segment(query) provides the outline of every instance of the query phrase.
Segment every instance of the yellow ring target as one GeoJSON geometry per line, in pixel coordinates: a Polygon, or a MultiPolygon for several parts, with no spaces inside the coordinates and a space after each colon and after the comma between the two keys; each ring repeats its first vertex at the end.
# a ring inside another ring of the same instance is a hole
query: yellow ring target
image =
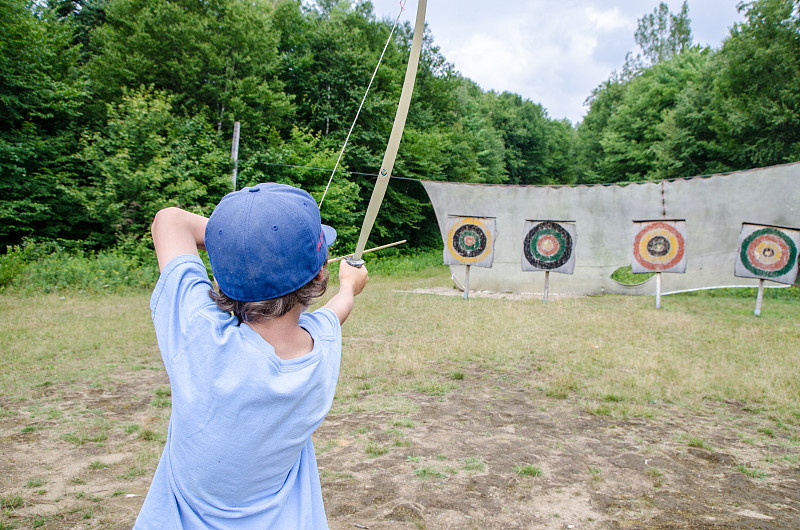
{"type": "Polygon", "coordinates": [[[485,259],[492,247],[492,236],[490,231],[485,224],[480,218],[473,217],[459,218],[459,222],[453,225],[448,232],[447,241],[447,248],[453,258],[461,263],[468,264],[479,262],[485,259]],[[480,236],[486,240],[481,242],[481,251],[473,256],[471,252],[465,252],[463,248],[456,248],[454,241],[457,232],[469,225],[473,225],[481,232],[480,236]]]}
{"type": "Polygon", "coordinates": [[[652,228],[640,237],[638,248],[638,254],[643,261],[655,265],[662,265],[673,261],[681,249],[681,245],[674,232],[661,228],[652,228]],[[665,253],[657,252],[653,252],[653,244],[659,240],[664,241],[668,244],[668,249],[665,253]]]}

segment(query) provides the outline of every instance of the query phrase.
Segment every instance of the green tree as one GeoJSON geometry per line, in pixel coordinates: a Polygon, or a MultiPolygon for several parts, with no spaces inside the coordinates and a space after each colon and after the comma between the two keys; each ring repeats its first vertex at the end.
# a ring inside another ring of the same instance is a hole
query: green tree
{"type": "Polygon", "coordinates": [[[624,71],[634,74],[642,69],[668,59],[692,47],[691,21],[688,16],[688,2],[684,0],[680,11],[677,15],[670,12],[667,4],[663,2],[651,13],[646,15],[638,20],[637,29],[634,35],[635,41],[641,52],[635,56],[628,54],[624,71]]]}
{"type": "Polygon", "coordinates": [[[657,159],[657,148],[664,138],[661,125],[667,115],[676,105],[683,91],[699,77],[708,58],[708,51],[694,49],[653,65],[627,83],[619,104],[599,137],[603,155],[598,167],[606,182],[650,180],[666,177],[659,169],[657,159]]]}
{"type": "Polygon", "coordinates": [[[102,25],[105,20],[105,6],[108,0],[47,0],[47,4],[61,20],[68,19],[72,24],[74,29],[73,36],[73,44],[80,45],[85,61],[90,48],[90,34],[93,29],[102,25]]]}
{"type": "Polygon", "coordinates": [[[760,0],[742,4],[739,8],[745,12],[745,21],[736,25],[699,80],[691,87],[665,122],[665,141],[661,158],[671,162],[670,173],[676,176],[745,169],[800,160],[800,37],[800,2],[796,0],[760,0]]]}
{"type": "Polygon", "coordinates": [[[800,160],[800,0],[761,0],[741,5],[745,11],[746,21],[736,25],[720,51],[724,63],[715,80],[713,94],[713,106],[717,109],[713,121],[720,143],[728,149],[730,165],[735,168],[761,166],[800,160]]]}
{"type": "Polygon", "coordinates": [[[18,243],[24,235],[47,238],[75,236],[81,212],[70,199],[75,176],[70,172],[77,135],[74,124],[80,117],[80,110],[85,94],[84,84],[76,68],[80,50],[72,45],[72,29],[68,23],[59,21],[51,10],[36,3],[19,0],[1,0],[0,5],[0,195],[4,198],[0,204],[0,245],[18,243]]]}
{"type": "Polygon", "coordinates": [[[603,166],[605,155],[601,141],[604,132],[609,126],[609,122],[621,104],[626,89],[626,85],[618,73],[613,73],[609,79],[593,90],[586,103],[590,107],[589,111],[577,128],[575,147],[577,153],[576,160],[578,168],[577,182],[584,184],[600,183],[605,182],[607,177],[604,171],[603,166]]]}
{"type": "MultiPolygon", "coordinates": [[[[298,121],[327,137],[332,135],[334,144],[343,141],[371,77],[376,62],[390,29],[371,20],[364,9],[370,5],[358,4],[354,7],[330,2],[324,3],[320,11],[303,8],[299,1],[288,0],[277,3],[274,18],[274,25],[280,36],[278,48],[282,58],[281,77],[286,80],[286,90],[296,101],[298,121]]],[[[385,96],[387,84],[391,89],[401,86],[394,79],[394,67],[400,53],[396,44],[392,41],[361,115],[359,130],[369,127],[370,120],[381,107],[381,98],[385,96]]]]}
{"type": "Polygon", "coordinates": [[[173,93],[176,111],[187,116],[202,113],[220,130],[231,131],[233,121],[247,122],[251,135],[244,141],[256,141],[268,136],[271,129],[289,131],[294,109],[283,91],[283,85],[278,79],[277,33],[272,30],[271,21],[272,3],[267,0],[214,0],[199,2],[195,0],[109,0],[105,8],[106,22],[92,32],[92,46],[96,53],[88,66],[98,94],[105,102],[118,99],[123,88],[150,86],[173,93]]]}
{"type": "Polygon", "coordinates": [[[177,205],[208,216],[220,198],[230,190],[229,152],[225,146],[220,145],[219,136],[203,115],[188,117],[175,116],[172,111],[172,98],[164,92],[142,89],[123,93],[121,103],[108,105],[108,125],[104,131],[88,133],[82,140],[80,158],[92,176],[90,181],[80,192],[89,218],[94,224],[99,243],[105,248],[132,239],[145,238],[154,215],[160,208],[177,205]]]}
{"type": "Polygon", "coordinates": [[[572,177],[567,160],[571,147],[573,130],[569,122],[552,121],[542,106],[525,99],[518,95],[506,92],[499,95],[490,92],[486,97],[490,115],[493,123],[502,138],[504,147],[504,162],[507,173],[506,184],[554,184],[571,182],[572,177]]]}
{"type": "Polygon", "coordinates": [[[548,125],[548,155],[545,162],[545,171],[549,182],[556,185],[563,184],[576,184],[579,173],[575,158],[577,151],[576,147],[577,141],[577,129],[567,120],[549,120],[548,125]]]}
{"type": "Polygon", "coordinates": [[[622,73],[615,72],[608,80],[595,89],[587,100],[589,111],[578,128],[575,151],[580,168],[576,181],[584,183],[614,182],[661,178],[664,164],[659,165],[658,156],[662,152],[660,143],[666,134],[662,124],[679,101],[682,93],[698,79],[709,53],[691,45],[692,40],[687,4],[684,0],[680,13],[674,16],[663,1],[652,13],[639,19],[635,39],[641,52],[634,57],[632,53],[628,53],[622,73]]]}
{"type": "Polygon", "coordinates": [[[713,83],[724,61],[718,52],[709,52],[708,59],[694,82],[688,86],[678,97],[675,107],[666,113],[663,121],[658,127],[658,133],[663,140],[652,148],[656,158],[655,163],[659,176],[663,178],[674,178],[716,173],[729,171],[731,166],[724,148],[719,142],[714,124],[716,111],[713,102],[713,83]]]}

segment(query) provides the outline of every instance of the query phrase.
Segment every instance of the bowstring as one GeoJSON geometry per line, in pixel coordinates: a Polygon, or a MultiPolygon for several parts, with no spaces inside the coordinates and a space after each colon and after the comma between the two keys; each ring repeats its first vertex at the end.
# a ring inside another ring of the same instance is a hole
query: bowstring
{"type": "Polygon", "coordinates": [[[351,125],[327,184],[322,196],[317,207],[320,209],[331,184],[350,137],[361,111],[367,96],[392,37],[404,9],[407,0],[400,0],[400,12],[399,12],[382,51],[367,88],[362,99],[354,119],[351,125]]]}

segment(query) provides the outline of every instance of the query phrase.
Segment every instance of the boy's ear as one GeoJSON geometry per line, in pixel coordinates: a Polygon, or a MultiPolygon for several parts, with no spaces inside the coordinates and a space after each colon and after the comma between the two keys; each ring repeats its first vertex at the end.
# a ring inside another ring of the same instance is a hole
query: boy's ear
{"type": "Polygon", "coordinates": [[[315,279],[318,281],[323,281],[325,277],[325,267],[323,266],[319,271],[315,279]]]}

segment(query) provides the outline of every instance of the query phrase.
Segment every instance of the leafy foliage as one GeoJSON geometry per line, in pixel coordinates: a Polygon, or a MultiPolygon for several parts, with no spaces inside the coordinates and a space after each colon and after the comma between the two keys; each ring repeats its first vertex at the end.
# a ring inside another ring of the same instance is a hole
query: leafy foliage
{"type": "Polygon", "coordinates": [[[174,204],[209,216],[220,196],[230,189],[228,154],[218,140],[218,136],[202,114],[189,118],[178,118],[171,113],[171,98],[162,92],[143,89],[124,93],[121,103],[108,106],[108,124],[105,130],[85,135],[81,142],[80,157],[90,172],[89,183],[79,192],[90,218],[98,227],[96,234],[105,249],[125,237],[143,237],[148,231],[155,213],[164,207],[174,204]]]}
{"type": "Polygon", "coordinates": [[[634,38],[642,53],[634,58],[630,53],[626,59],[627,69],[636,70],[659,63],[689,49],[692,44],[692,39],[688,9],[688,2],[684,0],[680,11],[677,15],[670,12],[667,4],[663,2],[651,13],[639,19],[634,38]]]}
{"type": "Polygon", "coordinates": [[[800,156],[800,38],[800,3],[796,0],[763,0],[744,4],[747,21],[736,26],[720,51],[720,67],[711,84],[712,127],[729,165],[734,168],[768,165],[798,160],[800,156]]]}
{"type": "Polygon", "coordinates": [[[234,120],[244,121],[250,125],[252,133],[259,139],[273,127],[288,129],[294,111],[277,77],[278,62],[276,34],[271,29],[271,3],[264,1],[213,0],[209,2],[153,0],[109,0],[105,10],[106,22],[92,32],[93,47],[97,50],[88,67],[98,93],[106,101],[121,97],[123,88],[135,88],[143,85],[166,91],[175,96],[175,101],[182,114],[201,113],[221,130],[224,124],[230,131],[234,120]]]}
{"type": "Polygon", "coordinates": [[[85,93],[83,82],[75,67],[79,51],[71,45],[71,30],[68,24],[58,21],[49,10],[23,0],[3,0],[0,4],[0,197],[0,246],[18,242],[25,236],[50,237],[65,231],[52,223],[57,217],[66,223],[77,223],[80,217],[66,197],[72,180],[70,154],[75,145],[76,133],[73,125],[80,115],[80,109],[85,93]]]}

